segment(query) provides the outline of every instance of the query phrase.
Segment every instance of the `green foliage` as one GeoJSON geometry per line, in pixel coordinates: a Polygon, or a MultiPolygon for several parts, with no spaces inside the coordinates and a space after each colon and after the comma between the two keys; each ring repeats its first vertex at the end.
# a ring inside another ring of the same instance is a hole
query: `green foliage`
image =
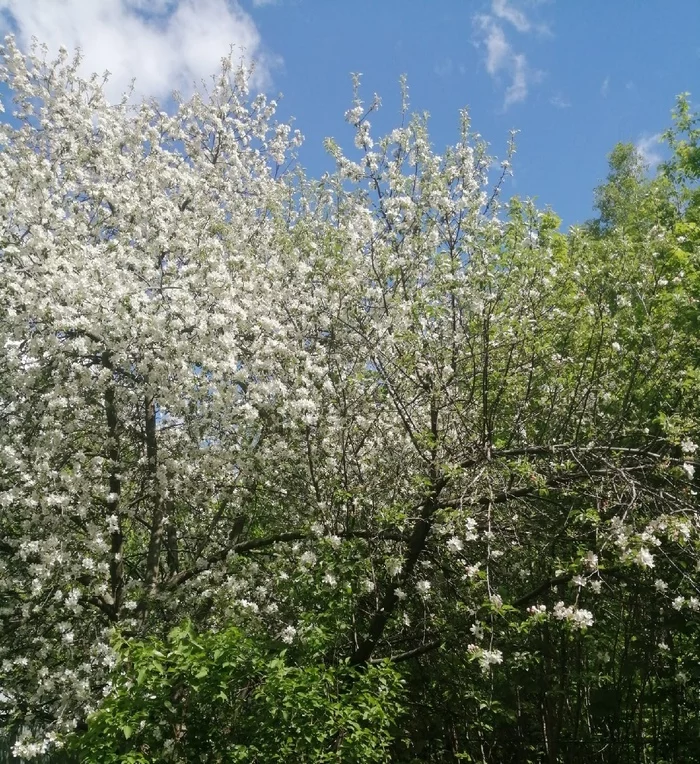
{"type": "Polygon", "coordinates": [[[100,709],[88,718],[87,729],[67,739],[67,749],[81,760],[104,764],[160,762],[345,762],[357,764],[388,761],[388,749],[400,707],[401,683],[397,672],[387,665],[372,665],[363,671],[340,665],[300,662],[289,652],[244,635],[238,628],[230,628],[217,633],[197,633],[190,624],[172,630],[165,641],[119,639],[120,662],[115,673],[115,682],[100,709]]]}
{"type": "Polygon", "coordinates": [[[672,153],[670,158],[662,167],[663,174],[675,184],[678,194],[678,200],[684,205],[686,222],[694,228],[700,221],[700,188],[697,183],[700,178],[700,115],[692,111],[688,93],[679,96],[673,114],[673,126],[663,135],[672,153]]]}

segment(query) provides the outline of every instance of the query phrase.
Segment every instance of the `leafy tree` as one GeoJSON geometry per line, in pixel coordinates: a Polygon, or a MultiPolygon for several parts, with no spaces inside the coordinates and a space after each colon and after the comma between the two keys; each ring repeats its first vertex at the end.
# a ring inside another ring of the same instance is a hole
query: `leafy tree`
{"type": "Polygon", "coordinates": [[[662,165],[663,174],[675,184],[679,199],[690,222],[698,224],[698,208],[700,204],[700,195],[697,182],[700,177],[700,115],[692,111],[688,93],[678,96],[676,108],[673,112],[674,125],[665,133],[665,138],[672,152],[669,160],[662,165]]]}

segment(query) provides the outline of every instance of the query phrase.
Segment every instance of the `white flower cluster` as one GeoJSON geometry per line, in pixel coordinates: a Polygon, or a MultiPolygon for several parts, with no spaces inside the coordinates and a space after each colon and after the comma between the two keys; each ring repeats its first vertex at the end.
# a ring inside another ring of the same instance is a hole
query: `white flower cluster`
{"type": "Polygon", "coordinates": [[[291,625],[287,625],[282,631],[280,635],[280,639],[287,644],[291,644],[293,643],[297,633],[297,629],[291,625]]]}
{"type": "Polygon", "coordinates": [[[547,606],[544,604],[538,604],[527,607],[527,611],[531,617],[541,620],[546,615],[547,611],[547,606]]]}
{"type": "Polygon", "coordinates": [[[424,597],[427,597],[430,592],[432,586],[430,581],[426,580],[419,580],[416,584],[416,589],[419,594],[424,597]]]}
{"type": "Polygon", "coordinates": [[[683,453],[690,456],[694,455],[698,449],[698,445],[694,442],[688,438],[687,438],[680,442],[681,448],[683,453]]]}
{"type": "Polygon", "coordinates": [[[700,598],[693,596],[687,598],[680,595],[672,600],[672,606],[675,610],[680,611],[684,609],[688,609],[694,612],[700,611],[700,598]]]}
{"type": "Polygon", "coordinates": [[[634,560],[642,567],[649,568],[653,568],[655,565],[654,557],[646,547],[641,547],[634,560]]]}
{"type": "Polygon", "coordinates": [[[586,609],[578,608],[574,606],[567,606],[563,601],[559,601],[554,606],[552,610],[552,616],[558,620],[566,621],[575,629],[583,629],[592,626],[594,622],[594,618],[592,612],[586,609]]]}
{"type": "Polygon", "coordinates": [[[501,651],[485,649],[475,644],[469,644],[467,650],[477,660],[483,672],[486,673],[490,670],[492,666],[500,664],[503,662],[503,656],[501,651]]]}

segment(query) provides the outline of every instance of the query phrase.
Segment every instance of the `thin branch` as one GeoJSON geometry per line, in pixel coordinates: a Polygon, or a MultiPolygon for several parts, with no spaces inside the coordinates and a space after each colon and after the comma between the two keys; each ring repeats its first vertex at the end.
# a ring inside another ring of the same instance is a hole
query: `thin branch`
{"type": "Polygon", "coordinates": [[[438,648],[445,643],[441,640],[437,639],[400,654],[383,658],[371,658],[368,662],[373,665],[380,664],[388,660],[394,663],[405,661],[422,655],[438,648]]]}
{"type": "MultiPolygon", "coordinates": [[[[206,559],[206,565],[181,571],[164,582],[163,587],[167,589],[173,589],[219,562],[223,561],[229,554],[242,554],[253,551],[264,549],[279,543],[287,543],[312,539],[317,537],[306,531],[291,531],[271,536],[243,541],[221,549],[206,559]]],[[[384,540],[401,542],[405,543],[409,541],[408,535],[392,529],[377,531],[347,531],[338,533],[339,537],[348,539],[357,538],[371,540],[384,540]]]]}
{"type": "Polygon", "coordinates": [[[574,573],[568,573],[560,576],[551,578],[544,581],[532,590],[524,595],[515,600],[511,604],[515,607],[520,607],[532,601],[539,595],[557,585],[567,583],[573,578],[574,573]]]}

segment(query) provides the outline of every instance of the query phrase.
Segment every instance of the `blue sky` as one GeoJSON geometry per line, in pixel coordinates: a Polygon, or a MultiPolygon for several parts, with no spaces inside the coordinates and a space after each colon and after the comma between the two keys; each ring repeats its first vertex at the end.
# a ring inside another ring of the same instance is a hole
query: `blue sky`
{"type": "Polygon", "coordinates": [[[376,91],[384,103],[372,122],[380,129],[389,129],[399,118],[399,75],[408,75],[412,110],[429,112],[433,145],[438,152],[457,137],[458,109],[468,106],[474,128],[491,143],[493,153],[503,157],[510,128],[519,129],[511,192],[536,198],[540,206],[551,205],[568,226],[592,216],[593,189],[607,173],[606,155],[619,140],[635,142],[653,165],[663,151],[654,138],[667,127],[676,94],[689,90],[700,100],[700,0],[373,0],[41,0],[0,0],[0,15],[5,31],[14,31],[25,43],[34,34],[51,45],[82,46],[87,70],[113,71],[113,88],[120,89],[135,75],[139,92],[164,98],[174,87],[187,91],[192,82],[211,73],[231,43],[241,46],[258,62],[256,85],[274,95],[283,93],[279,116],[292,117],[306,138],[300,160],[313,175],[331,167],[322,147],[323,137],[332,136],[349,146],[353,136],[342,118],[352,99],[350,72],[362,72],[362,91],[369,102],[376,91]]]}

